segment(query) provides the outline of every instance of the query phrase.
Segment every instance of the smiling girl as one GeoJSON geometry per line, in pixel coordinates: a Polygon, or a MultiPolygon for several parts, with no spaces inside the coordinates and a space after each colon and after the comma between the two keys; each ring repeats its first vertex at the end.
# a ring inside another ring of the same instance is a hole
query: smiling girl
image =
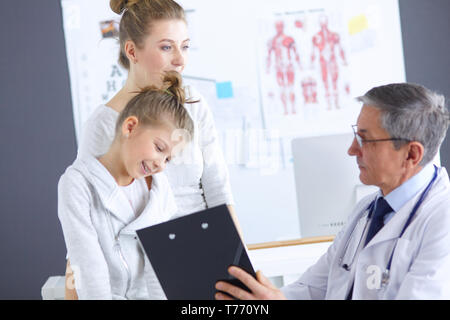
{"type": "Polygon", "coordinates": [[[65,172],[60,179],[58,187],[58,214],[63,231],[69,258],[74,271],[76,291],[80,299],[164,299],[165,296],[148,259],[142,250],[136,235],[137,230],[168,220],[174,216],[177,210],[170,186],[164,174],[159,174],[171,159],[174,148],[187,141],[180,141],[177,137],[190,137],[193,132],[193,122],[184,106],[186,102],[181,85],[181,78],[177,72],[168,72],[163,81],[162,89],[147,87],[129,101],[118,117],[113,141],[106,153],[98,157],[87,156],[76,160],[65,172]],[[179,134],[180,130],[187,134],[179,134]]]}

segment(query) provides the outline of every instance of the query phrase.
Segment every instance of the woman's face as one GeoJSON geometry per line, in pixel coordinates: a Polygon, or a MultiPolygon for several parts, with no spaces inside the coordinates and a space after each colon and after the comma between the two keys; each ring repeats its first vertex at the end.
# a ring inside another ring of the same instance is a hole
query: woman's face
{"type": "Polygon", "coordinates": [[[130,63],[135,75],[135,80],[139,87],[143,87],[151,84],[158,85],[161,80],[161,74],[167,71],[175,71],[182,73],[187,62],[189,46],[189,40],[186,22],[182,20],[160,20],[153,23],[149,34],[140,48],[136,48],[135,53],[136,64],[130,63]]]}

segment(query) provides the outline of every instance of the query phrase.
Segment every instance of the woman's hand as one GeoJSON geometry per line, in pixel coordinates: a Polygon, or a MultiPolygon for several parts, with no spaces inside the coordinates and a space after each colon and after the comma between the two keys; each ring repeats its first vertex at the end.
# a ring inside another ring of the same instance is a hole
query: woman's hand
{"type": "Polygon", "coordinates": [[[240,268],[233,266],[228,270],[231,275],[238,279],[249,288],[251,292],[247,291],[223,281],[217,282],[215,286],[217,290],[225,292],[226,294],[220,292],[216,293],[215,298],[218,300],[232,300],[234,298],[242,300],[285,300],[286,298],[281,291],[277,288],[263,275],[261,271],[256,271],[256,279],[252,276],[240,268]]]}

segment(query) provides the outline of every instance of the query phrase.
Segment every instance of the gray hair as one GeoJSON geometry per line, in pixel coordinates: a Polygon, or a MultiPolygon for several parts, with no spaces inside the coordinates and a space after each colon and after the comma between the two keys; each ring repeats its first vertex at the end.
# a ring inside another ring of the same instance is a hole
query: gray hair
{"type": "Polygon", "coordinates": [[[363,96],[356,98],[361,103],[372,106],[381,110],[380,122],[382,127],[390,134],[391,138],[403,139],[394,141],[394,148],[398,149],[406,143],[413,141],[420,142],[424,147],[424,155],[420,164],[422,167],[434,159],[446,135],[450,122],[450,115],[448,110],[445,105],[445,97],[420,85],[408,83],[397,83],[376,87],[371,89],[363,96]]]}

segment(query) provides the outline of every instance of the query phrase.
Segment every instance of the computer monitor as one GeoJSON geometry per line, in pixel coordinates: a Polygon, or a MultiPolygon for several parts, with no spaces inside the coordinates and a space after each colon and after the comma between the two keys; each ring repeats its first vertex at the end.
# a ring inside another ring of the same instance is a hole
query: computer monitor
{"type": "MultiPolygon", "coordinates": [[[[354,138],[354,133],[329,136],[298,138],[292,140],[292,151],[293,155],[297,201],[301,236],[305,237],[329,235],[336,235],[344,225],[349,215],[353,210],[357,202],[367,195],[377,191],[378,187],[363,185],[359,180],[359,169],[354,156],[349,156],[347,152],[354,138]]],[[[432,162],[440,167],[440,154],[438,153],[432,162]]]]}
{"type": "Polygon", "coordinates": [[[357,202],[365,195],[375,192],[379,188],[372,186],[366,186],[361,183],[359,177],[359,169],[356,162],[356,158],[349,156],[347,152],[354,138],[353,133],[328,136],[300,138],[292,139],[292,151],[293,155],[297,201],[301,236],[306,237],[330,235],[335,235],[341,230],[357,202]]]}

